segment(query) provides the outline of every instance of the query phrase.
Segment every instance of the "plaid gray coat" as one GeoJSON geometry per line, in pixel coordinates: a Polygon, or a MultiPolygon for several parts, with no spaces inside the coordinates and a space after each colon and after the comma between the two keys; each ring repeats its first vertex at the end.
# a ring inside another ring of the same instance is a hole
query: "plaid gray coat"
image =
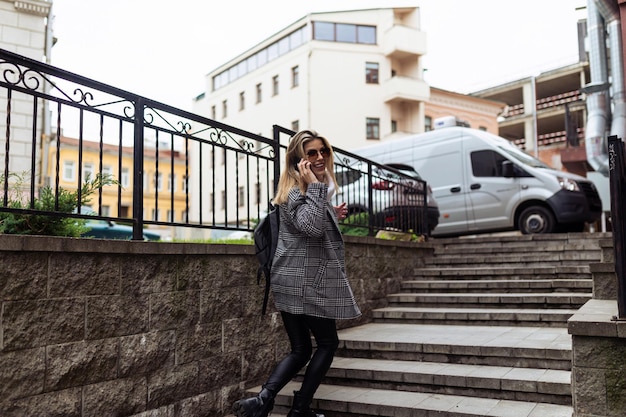
{"type": "Polygon", "coordinates": [[[328,186],[323,183],[314,183],[309,185],[306,194],[302,194],[298,188],[291,189],[286,203],[281,204],[279,238],[271,272],[271,287],[276,307],[279,311],[335,319],[348,319],[357,317],[361,314],[346,276],[343,238],[339,229],[334,209],[327,199],[328,186]]]}

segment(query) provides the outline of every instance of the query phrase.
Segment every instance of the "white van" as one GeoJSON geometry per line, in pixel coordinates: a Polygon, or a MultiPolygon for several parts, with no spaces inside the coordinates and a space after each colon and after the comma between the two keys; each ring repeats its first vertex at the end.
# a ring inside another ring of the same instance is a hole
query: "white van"
{"type": "Polygon", "coordinates": [[[525,153],[507,140],[487,132],[459,126],[444,127],[429,132],[389,141],[353,151],[358,155],[383,163],[391,162],[404,163],[413,166],[430,185],[440,210],[439,224],[433,232],[433,236],[454,236],[478,233],[511,230],[520,230],[523,234],[583,231],[586,223],[598,220],[602,213],[602,204],[598,193],[593,183],[584,177],[552,169],[537,159],[525,153]]]}

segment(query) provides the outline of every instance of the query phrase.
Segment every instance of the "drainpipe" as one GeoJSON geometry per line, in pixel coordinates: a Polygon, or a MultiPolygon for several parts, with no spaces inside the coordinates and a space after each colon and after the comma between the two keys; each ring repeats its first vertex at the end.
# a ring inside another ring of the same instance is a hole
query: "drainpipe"
{"type": "Polygon", "coordinates": [[[586,99],[587,107],[587,119],[585,143],[587,160],[594,170],[608,176],[608,156],[607,141],[609,120],[612,120],[610,134],[624,138],[626,131],[626,91],[624,85],[624,70],[622,60],[621,26],[619,16],[619,12],[615,0],[588,0],[588,24],[589,62],[591,77],[591,83],[580,90],[588,94],[586,99]],[[608,33],[611,68],[611,83],[609,83],[609,72],[607,66],[607,47],[605,29],[608,33]],[[609,91],[610,87],[612,91],[612,112],[609,91]]]}

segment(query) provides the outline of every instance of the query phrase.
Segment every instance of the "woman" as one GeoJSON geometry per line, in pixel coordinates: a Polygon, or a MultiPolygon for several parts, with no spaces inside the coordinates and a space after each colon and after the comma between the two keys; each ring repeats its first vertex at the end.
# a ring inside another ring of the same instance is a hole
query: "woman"
{"type": "Polygon", "coordinates": [[[237,417],[266,417],[273,408],[275,395],[309,362],[300,390],[294,392],[293,405],[287,417],[324,417],[311,410],[310,406],[314,395],[331,365],[339,342],[336,327],[336,320],[357,318],[361,314],[346,276],[343,239],[338,226],[338,219],[345,218],[347,211],[345,203],[332,207],[330,200],[337,186],[333,171],[334,162],[332,148],[326,139],[310,129],[299,132],[292,137],[286,153],[286,164],[279,181],[277,193],[273,202],[280,207],[280,227],[278,244],[271,271],[271,287],[276,307],[280,312],[291,346],[291,352],[276,367],[257,396],[235,402],[232,409],[237,417]],[[311,333],[316,340],[316,350],[312,357],[311,333]]]}

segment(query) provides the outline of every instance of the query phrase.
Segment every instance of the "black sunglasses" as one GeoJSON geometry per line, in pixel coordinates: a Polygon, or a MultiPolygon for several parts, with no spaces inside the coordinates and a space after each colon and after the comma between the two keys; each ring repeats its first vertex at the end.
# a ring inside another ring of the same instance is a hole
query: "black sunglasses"
{"type": "Polygon", "coordinates": [[[311,149],[306,152],[306,155],[308,159],[317,159],[319,153],[323,158],[325,158],[330,156],[330,149],[328,148],[323,148],[319,150],[311,149]]]}

